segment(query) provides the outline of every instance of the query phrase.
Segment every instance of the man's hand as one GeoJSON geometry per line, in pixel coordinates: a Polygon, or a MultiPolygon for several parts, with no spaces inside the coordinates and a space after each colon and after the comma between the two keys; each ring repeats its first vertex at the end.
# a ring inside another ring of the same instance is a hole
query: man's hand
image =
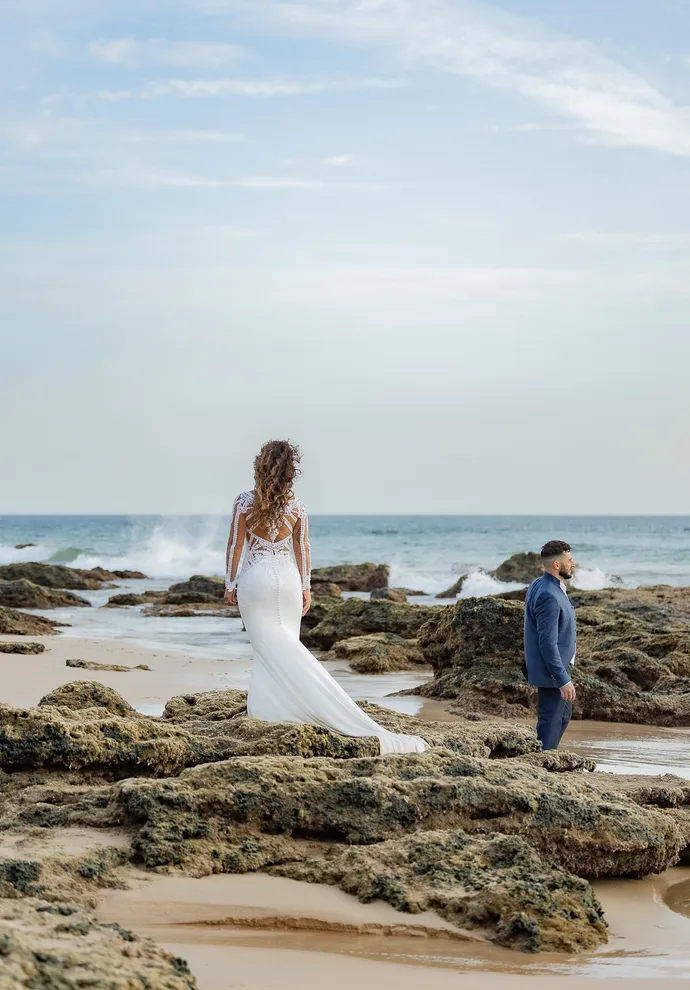
{"type": "Polygon", "coordinates": [[[237,589],[228,590],[226,589],[224,597],[225,602],[229,605],[237,605],[237,589]]]}
{"type": "Polygon", "coordinates": [[[568,701],[573,702],[576,697],[576,691],[572,681],[560,688],[561,696],[564,701],[568,701]]]}
{"type": "Polygon", "coordinates": [[[303,604],[302,616],[306,615],[311,607],[312,599],[311,591],[307,590],[302,592],[303,604]]]}

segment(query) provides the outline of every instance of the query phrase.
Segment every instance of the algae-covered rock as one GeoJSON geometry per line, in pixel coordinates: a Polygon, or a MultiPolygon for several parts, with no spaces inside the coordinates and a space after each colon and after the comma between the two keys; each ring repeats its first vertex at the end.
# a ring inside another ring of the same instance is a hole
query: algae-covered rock
{"type": "Polygon", "coordinates": [[[660,871],[675,862],[686,841],[673,820],[661,812],[640,807],[623,797],[602,794],[588,783],[585,775],[552,773],[514,761],[488,760],[433,750],[424,754],[351,760],[244,757],[185,770],[176,780],[131,779],[112,788],[124,822],[139,826],[135,847],[143,861],[160,865],[205,857],[211,869],[226,855],[225,836],[240,826],[246,835],[263,833],[366,845],[424,830],[463,830],[471,834],[503,833],[523,836],[549,864],[586,876],[641,876],[660,871]]]}
{"type": "Polygon", "coordinates": [[[10,642],[0,641],[0,653],[12,654],[35,655],[45,652],[45,645],[40,643],[30,642],[10,642]]]}
{"type": "MultiPolygon", "coordinates": [[[[278,755],[343,759],[379,755],[379,743],[375,737],[347,737],[318,726],[287,723],[268,723],[246,716],[246,692],[227,690],[174,697],[167,703],[164,713],[165,720],[183,726],[192,734],[209,738],[223,736],[235,756],[278,755]]],[[[360,703],[360,707],[384,728],[395,732],[420,735],[432,745],[471,755],[486,757],[510,757],[535,752],[539,746],[532,726],[507,723],[500,720],[433,722],[398,713],[370,703],[360,703]]]]}
{"type": "Polygon", "coordinates": [[[215,599],[220,600],[224,598],[225,588],[224,579],[202,575],[193,575],[188,581],[176,583],[169,588],[167,592],[161,599],[161,604],[182,604],[215,599]],[[179,596],[184,596],[182,600],[179,596]]]}
{"type": "MultiPolygon", "coordinates": [[[[690,628],[677,624],[686,595],[671,595],[674,612],[660,626],[657,613],[645,613],[649,589],[642,589],[643,595],[618,589],[611,591],[595,605],[582,605],[576,609],[578,632],[577,659],[573,674],[577,692],[573,717],[672,726],[690,725],[690,628]],[[644,610],[635,607],[642,601],[644,610]]],[[[522,674],[524,606],[521,602],[490,597],[466,599],[437,611],[419,631],[418,643],[435,671],[435,678],[421,687],[420,694],[456,699],[453,710],[485,712],[520,718],[536,709],[536,692],[528,686],[522,674]]]]}
{"type": "Polygon", "coordinates": [[[316,582],[327,582],[337,584],[343,591],[360,592],[365,592],[388,586],[390,571],[389,565],[379,565],[371,563],[357,564],[345,564],[328,567],[316,568],[312,573],[312,580],[316,582]]]}
{"type": "Polygon", "coordinates": [[[340,586],[332,582],[316,580],[312,578],[311,587],[313,597],[332,598],[343,598],[342,591],[340,586]]]}
{"type": "Polygon", "coordinates": [[[57,634],[59,626],[67,625],[36,615],[29,614],[9,608],[0,607],[0,635],[21,635],[30,636],[53,635],[57,634]]]}
{"type": "Polygon", "coordinates": [[[67,667],[95,671],[126,672],[136,670],[151,671],[151,667],[145,664],[141,664],[134,666],[111,664],[105,664],[93,661],[87,661],[79,659],[67,659],[65,663],[67,667]]]}
{"type": "Polygon", "coordinates": [[[105,581],[110,581],[115,577],[113,573],[96,569],[92,571],[76,569],[60,565],[32,562],[18,562],[0,566],[0,579],[10,582],[25,580],[46,588],[80,590],[99,590],[105,581]]]}
{"type": "Polygon", "coordinates": [[[112,923],[100,923],[90,914],[68,904],[57,905],[36,899],[0,900],[0,989],[5,990],[82,990],[132,990],[139,987],[160,990],[195,990],[197,985],[184,961],[171,955],[148,939],[139,937],[112,923]]]}
{"type": "Polygon", "coordinates": [[[423,624],[437,610],[433,607],[427,607],[416,605],[406,605],[383,600],[371,600],[367,601],[356,598],[351,598],[327,608],[326,613],[318,624],[310,628],[303,623],[302,628],[302,640],[308,647],[328,650],[337,642],[351,637],[383,632],[393,633],[407,639],[414,638],[423,624]]]}
{"type": "Polygon", "coordinates": [[[427,663],[426,659],[414,640],[408,640],[391,633],[375,633],[370,635],[354,637],[336,642],[332,650],[320,657],[324,661],[337,660],[347,662],[354,671],[372,674],[411,669],[427,663]]]}
{"type": "Polygon", "coordinates": [[[690,625],[690,587],[659,585],[629,589],[617,587],[594,591],[587,591],[572,587],[569,590],[569,596],[576,609],[584,606],[605,610],[610,614],[622,618],[627,617],[636,619],[658,629],[665,629],[690,625]]]}
{"type": "MultiPolygon", "coordinates": [[[[157,604],[149,605],[143,609],[142,615],[149,617],[172,618],[209,617],[236,619],[242,617],[238,606],[232,606],[209,596],[208,600],[204,602],[195,601],[187,604],[157,604]]],[[[173,597],[182,599],[186,596],[164,596],[168,601],[173,597]]]]}
{"type": "Polygon", "coordinates": [[[271,873],[303,881],[336,885],[366,903],[383,899],[400,911],[416,914],[430,909],[461,929],[478,929],[491,940],[514,949],[533,952],[542,950],[571,953],[595,948],[607,941],[607,928],[601,908],[588,881],[546,864],[522,837],[496,834],[481,837],[458,830],[421,832],[365,847],[347,848],[328,857],[273,867],[271,873]]]}
{"type": "Polygon", "coordinates": [[[21,579],[14,581],[6,581],[0,582],[0,605],[5,607],[47,609],[66,607],[90,607],[91,603],[80,597],[68,591],[54,589],[40,586],[25,579],[21,579]]]}
{"type": "Polygon", "coordinates": [[[406,589],[398,588],[382,588],[373,590],[370,596],[372,600],[386,600],[406,604],[408,600],[408,593],[406,589]]]}
{"type": "Polygon", "coordinates": [[[247,692],[236,690],[220,690],[207,692],[193,693],[173,697],[166,703],[163,714],[163,718],[181,724],[190,721],[223,721],[232,719],[239,715],[246,713],[247,701],[247,692]]]}
{"type": "Polygon", "coordinates": [[[231,756],[234,748],[221,737],[209,738],[193,737],[182,728],[160,720],[131,713],[126,716],[113,714],[101,707],[75,709],[45,704],[37,709],[26,710],[0,704],[0,768],[7,770],[28,770],[42,767],[71,769],[90,768],[106,770],[118,776],[134,773],[175,773],[181,768],[231,756]]]}
{"type": "Polygon", "coordinates": [[[147,596],[142,594],[128,593],[122,593],[110,597],[105,607],[119,607],[136,606],[145,604],[150,600],[147,596]]]}
{"type": "Polygon", "coordinates": [[[46,695],[39,702],[39,706],[49,706],[67,708],[75,711],[98,708],[103,708],[112,714],[139,717],[133,708],[116,690],[96,681],[78,680],[62,685],[46,695]]]}
{"type": "Polygon", "coordinates": [[[543,572],[540,554],[531,552],[516,553],[490,573],[496,579],[503,582],[512,582],[528,584],[540,576],[543,572]]]}

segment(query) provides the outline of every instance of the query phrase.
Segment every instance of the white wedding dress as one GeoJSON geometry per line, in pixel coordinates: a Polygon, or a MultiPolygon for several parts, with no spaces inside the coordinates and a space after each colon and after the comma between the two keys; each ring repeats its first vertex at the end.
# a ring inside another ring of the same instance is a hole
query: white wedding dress
{"type": "Polygon", "coordinates": [[[310,553],[307,512],[302,501],[291,495],[281,523],[263,538],[252,530],[251,513],[254,497],[253,492],[243,492],[235,499],[227,556],[226,588],[237,588],[239,608],[254,651],[254,659],[248,694],[248,715],[267,722],[286,722],[317,725],[347,736],[379,738],[381,754],[424,752],[429,745],[419,737],[387,731],[360,709],[344,690],[299,640],[303,602],[302,591],[310,588],[310,553]]]}

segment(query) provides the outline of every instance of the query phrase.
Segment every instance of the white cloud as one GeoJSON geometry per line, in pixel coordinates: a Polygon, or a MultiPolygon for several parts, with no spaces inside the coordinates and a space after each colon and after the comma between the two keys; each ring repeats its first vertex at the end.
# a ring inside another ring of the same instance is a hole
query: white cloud
{"type": "Polygon", "coordinates": [[[536,21],[506,13],[490,4],[468,0],[265,0],[207,0],[202,5],[208,10],[232,10],[286,31],[393,50],[403,65],[469,77],[516,93],[577,124],[600,141],[611,145],[651,149],[690,158],[690,108],[675,104],[641,76],[602,54],[593,44],[550,31],[536,21]]]}
{"type": "Polygon", "coordinates": [[[223,43],[195,42],[179,41],[157,38],[145,40],[138,40],[134,38],[119,38],[90,43],[89,49],[92,56],[96,59],[107,63],[129,67],[140,65],[149,66],[154,64],[171,66],[181,68],[201,67],[208,68],[220,68],[243,57],[247,52],[240,46],[223,43]]]}
{"type": "Polygon", "coordinates": [[[385,89],[398,88],[400,83],[394,80],[373,78],[322,80],[303,80],[283,77],[267,78],[230,78],[189,80],[177,78],[151,84],[144,89],[141,94],[144,98],[153,99],[169,96],[179,96],[187,98],[204,98],[228,95],[240,95],[254,97],[266,97],[317,94],[332,91],[348,92],[363,89],[385,89]]]}
{"type": "Polygon", "coordinates": [[[341,167],[352,163],[352,159],[350,155],[341,154],[324,158],[323,163],[329,166],[336,167],[341,167]]]}
{"type": "Polygon", "coordinates": [[[678,232],[674,233],[654,232],[617,232],[595,231],[579,231],[566,234],[565,239],[604,249],[616,249],[633,248],[654,252],[667,252],[690,247],[690,233],[678,232]]]}

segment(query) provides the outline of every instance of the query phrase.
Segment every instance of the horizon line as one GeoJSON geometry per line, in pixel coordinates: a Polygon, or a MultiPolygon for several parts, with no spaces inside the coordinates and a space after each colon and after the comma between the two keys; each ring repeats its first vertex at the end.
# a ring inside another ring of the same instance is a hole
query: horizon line
{"type": "MultiPolygon", "coordinates": [[[[485,518],[552,518],[556,519],[579,518],[667,518],[690,519],[690,513],[626,512],[622,513],[608,512],[565,513],[525,512],[499,512],[487,513],[465,512],[397,512],[393,513],[371,512],[346,513],[330,512],[309,512],[310,518],[485,518]]],[[[171,518],[197,518],[208,517],[223,518],[232,516],[232,511],[224,512],[31,512],[27,513],[15,512],[0,513],[0,518],[121,518],[125,517],[154,518],[166,517],[171,518]]]]}

